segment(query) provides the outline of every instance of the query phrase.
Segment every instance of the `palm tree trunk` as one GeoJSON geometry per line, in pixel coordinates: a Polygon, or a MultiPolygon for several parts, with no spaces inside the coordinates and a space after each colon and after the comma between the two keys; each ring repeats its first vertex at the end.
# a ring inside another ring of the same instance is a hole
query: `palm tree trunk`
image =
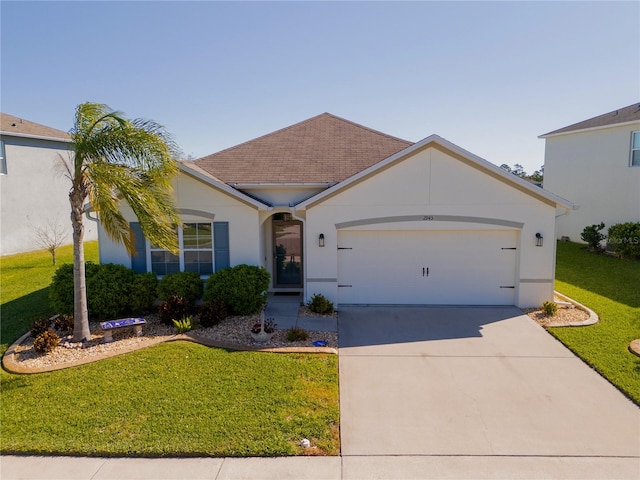
{"type": "Polygon", "coordinates": [[[84,254],[84,245],[83,204],[83,199],[70,193],[71,213],[71,220],[73,228],[74,264],[74,317],[73,342],[79,342],[91,340],[91,336],[89,326],[86,293],[85,261],[84,254]]]}

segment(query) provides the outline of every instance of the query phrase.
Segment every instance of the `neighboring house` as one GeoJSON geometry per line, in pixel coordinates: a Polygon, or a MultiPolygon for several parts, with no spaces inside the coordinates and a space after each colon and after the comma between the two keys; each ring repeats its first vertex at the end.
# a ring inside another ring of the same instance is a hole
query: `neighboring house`
{"type": "Polygon", "coordinates": [[[555,217],[571,209],[571,204],[434,135],[414,144],[325,113],[281,130],[183,165],[174,187],[184,226],[179,229],[181,252],[179,257],[158,249],[144,239],[129,206],[122,206],[136,233],[137,254],[130,258],[123,247],[110,241],[100,231],[101,262],[115,262],[160,275],[179,270],[197,271],[203,275],[241,263],[263,266],[272,274],[271,291],[302,291],[306,302],[316,293],[323,294],[338,306],[349,304],[437,304],[537,306],[552,297],[555,259],[555,217]]]}
{"type": "Polygon", "coordinates": [[[607,228],[620,222],[640,222],[640,103],[628,106],[545,134],[539,137],[545,139],[545,155],[544,188],[575,203],[578,209],[567,216],[558,218],[558,237],[569,237],[571,241],[583,242],[580,236],[585,226],[604,222],[607,228]]]}
{"type": "MultiPolygon", "coordinates": [[[[62,167],[62,159],[68,159],[70,154],[70,136],[65,132],[3,113],[0,116],[0,209],[1,226],[0,255],[19,253],[44,248],[37,243],[37,228],[50,232],[57,230],[64,232],[65,239],[64,244],[72,244],[72,235],[68,194],[71,184],[62,167]]],[[[87,222],[85,240],[97,240],[97,229],[95,223],[87,222]]]]}

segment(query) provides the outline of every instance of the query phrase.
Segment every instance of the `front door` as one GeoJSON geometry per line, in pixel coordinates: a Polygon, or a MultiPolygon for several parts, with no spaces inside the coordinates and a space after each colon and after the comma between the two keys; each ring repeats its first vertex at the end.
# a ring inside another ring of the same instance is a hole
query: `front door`
{"type": "Polygon", "coordinates": [[[273,220],[273,245],[274,267],[274,287],[289,288],[297,288],[302,287],[302,222],[293,220],[273,220]]]}

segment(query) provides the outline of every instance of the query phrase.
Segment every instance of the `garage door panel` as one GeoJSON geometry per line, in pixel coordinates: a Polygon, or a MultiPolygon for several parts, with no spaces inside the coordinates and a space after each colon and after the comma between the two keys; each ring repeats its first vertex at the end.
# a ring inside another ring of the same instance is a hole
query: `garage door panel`
{"type": "Polygon", "coordinates": [[[339,304],[441,304],[508,305],[514,304],[514,284],[517,234],[513,231],[339,231],[339,304]]]}

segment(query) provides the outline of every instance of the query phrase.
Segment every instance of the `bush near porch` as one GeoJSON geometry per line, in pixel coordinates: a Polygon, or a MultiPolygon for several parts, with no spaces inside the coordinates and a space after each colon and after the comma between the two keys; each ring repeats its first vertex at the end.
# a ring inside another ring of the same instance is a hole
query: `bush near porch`
{"type": "Polygon", "coordinates": [[[640,405],[640,358],[629,352],[628,347],[631,341],[640,337],[640,261],[615,258],[604,254],[589,253],[584,245],[566,242],[558,242],[555,289],[592,309],[600,316],[600,323],[587,327],[572,327],[550,328],[549,332],[607,379],[638,405],[640,405]]]}

